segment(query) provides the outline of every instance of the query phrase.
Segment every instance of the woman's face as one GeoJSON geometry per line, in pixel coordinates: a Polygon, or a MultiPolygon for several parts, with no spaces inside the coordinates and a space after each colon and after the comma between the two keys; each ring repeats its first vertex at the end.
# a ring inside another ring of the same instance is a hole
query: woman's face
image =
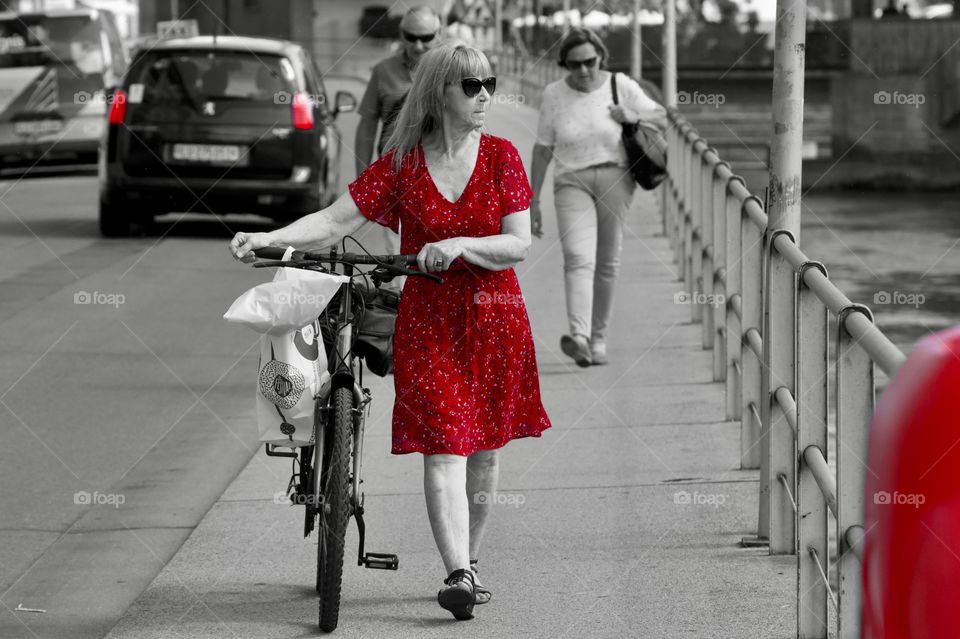
{"type": "Polygon", "coordinates": [[[485,114],[491,99],[491,94],[488,89],[491,82],[487,82],[488,87],[483,87],[480,83],[491,78],[471,76],[447,85],[445,92],[445,111],[452,121],[467,128],[478,129],[482,128],[485,122],[485,114]],[[466,92],[464,89],[463,80],[468,80],[466,92]],[[468,96],[467,92],[473,93],[477,91],[472,97],[468,96]]]}
{"type": "Polygon", "coordinates": [[[577,89],[584,90],[591,90],[599,79],[599,67],[601,60],[599,54],[592,44],[585,43],[569,49],[565,58],[565,63],[569,71],[569,79],[572,86],[577,89]]]}

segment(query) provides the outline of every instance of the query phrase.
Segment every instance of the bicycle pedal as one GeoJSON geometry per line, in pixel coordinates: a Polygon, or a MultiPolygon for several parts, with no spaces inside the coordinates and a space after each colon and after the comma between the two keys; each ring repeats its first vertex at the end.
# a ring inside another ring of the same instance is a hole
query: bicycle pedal
{"type": "Polygon", "coordinates": [[[399,565],[398,556],[394,554],[374,553],[366,553],[363,561],[366,568],[389,570],[397,570],[399,565]]]}

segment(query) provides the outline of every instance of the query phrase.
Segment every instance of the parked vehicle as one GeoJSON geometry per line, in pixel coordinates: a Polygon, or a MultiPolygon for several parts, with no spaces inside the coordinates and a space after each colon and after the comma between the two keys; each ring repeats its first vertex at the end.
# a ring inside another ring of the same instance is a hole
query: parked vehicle
{"type": "Polygon", "coordinates": [[[156,216],[171,212],[262,214],[285,221],[322,208],[338,196],[340,137],[334,122],[337,114],[355,109],[357,99],[348,92],[338,92],[331,107],[319,72],[306,50],[295,43],[263,38],[200,36],[167,40],[140,50],[112,97],[100,168],[100,229],[105,236],[127,236],[133,223],[148,223],[156,216]]]}
{"type": "Polygon", "coordinates": [[[107,88],[115,85],[127,68],[127,55],[111,12],[90,9],[76,9],[22,14],[0,11],[0,165],[4,171],[18,171],[39,165],[86,164],[95,166],[106,113],[107,88]]]}

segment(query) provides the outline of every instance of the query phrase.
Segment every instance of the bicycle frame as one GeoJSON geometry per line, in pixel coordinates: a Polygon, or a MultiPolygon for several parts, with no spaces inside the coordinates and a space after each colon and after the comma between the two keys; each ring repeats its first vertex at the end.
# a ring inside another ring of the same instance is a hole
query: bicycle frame
{"type": "MultiPolygon", "coordinates": [[[[353,328],[352,319],[352,280],[342,284],[341,312],[333,354],[336,365],[331,374],[331,379],[323,385],[317,399],[319,414],[324,415],[333,390],[342,387],[349,387],[353,389],[356,411],[362,411],[370,402],[369,392],[359,386],[354,371],[356,358],[352,352],[353,328]]],[[[355,510],[360,504],[360,490],[364,419],[360,416],[354,420],[354,444],[352,491],[351,499],[355,510]]],[[[315,495],[322,494],[323,458],[327,421],[321,424],[315,424],[314,472],[312,490],[315,495]]],[[[353,276],[354,267],[349,264],[344,264],[344,274],[349,277],[353,276]]]]}

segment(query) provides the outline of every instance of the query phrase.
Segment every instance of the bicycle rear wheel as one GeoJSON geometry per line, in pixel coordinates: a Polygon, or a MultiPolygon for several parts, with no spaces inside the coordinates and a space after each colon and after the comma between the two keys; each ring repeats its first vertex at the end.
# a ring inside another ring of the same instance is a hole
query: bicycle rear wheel
{"type": "Polygon", "coordinates": [[[352,467],[351,455],[354,426],[354,398],[352,389],[342,387],[334,390],[332,405],[332,431],[330,435],[329,462],[323,470],[323,506],[320,510],[320,520],[318,540],[317,587],[319,595],[319,628],[327,633],[337,628],[340,601],[345,538],[350,512],[350,475],[352,467]]]}

